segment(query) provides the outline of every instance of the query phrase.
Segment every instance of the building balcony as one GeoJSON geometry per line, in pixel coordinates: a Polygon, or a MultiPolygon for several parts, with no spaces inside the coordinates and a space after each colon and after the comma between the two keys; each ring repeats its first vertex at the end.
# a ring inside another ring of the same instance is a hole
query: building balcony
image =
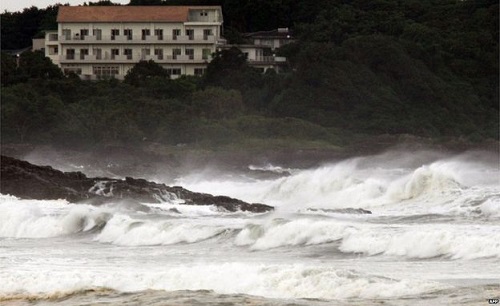
{"type": "Polygon", "coordinates": [[[213,35],[203,35],[185,36],[187,35],[170,36],[162,35],[164,36],[148,35],[150,36],[135,35],[131,37],[123,35],[109,36],[97,36],[89,35],[85,36],[74,35],[70,36],[59,36],[59,40],[61,44],[70,44],[74,45],[91,44],[164,44],[214,44],[217,38],[213,35]]]}
{"type": "Polygon", "coordinates": [[[208,19],[206,20],[189,20],[189,21],[184,23],[185,26],[218,26],[222,25],[222,22],[219,20],[214,19],[210,20],[208,19]]]}
{"type": "Polygon", "coordinates": [[[253,59],[248,59],[248,63],[251,65],[271,65],[269,64],[277,65],[281,65],[286,64],[286,57],[268,56],[260,56],[253,59]]]}
{"type": "Polygon", "coordinates": [[[186,61],[190,60],[190,57],[187,55],[176,55],[174,59],[180,61],[186,61]]]}
{"type": "Polygon", "coordinates": [[[56,33],[48,33],[46,36],[45,41],[48,43],[57,44],[59,39],[58,34],[56,33]]]}
{"type": "Polygon", "coordinates": [[[133,64],[142,60],[145,61],[153,60],[157,63],[170,64],[202,64],[207,62],[207,59],[205,59],[187,55],[178,55],[174,56],[170,55],[165,56],[151,55],[115,55],[113,58],[109,53],[101,56],[95,54],[91,55],[85,55],[81,56],[81,54],[69,55],[59,55],[59,62],[63,64],[133,64]]]}

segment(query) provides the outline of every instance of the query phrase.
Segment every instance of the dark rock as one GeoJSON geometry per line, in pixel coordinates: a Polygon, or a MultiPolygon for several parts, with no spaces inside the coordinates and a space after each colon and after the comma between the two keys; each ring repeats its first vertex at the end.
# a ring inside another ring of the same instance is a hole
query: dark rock
{"type": "Polygon", "coordinates": [[[104,203],[125,199],[148,203],[159,203],[171,200],[184,200],[183,204],[194,205],[214,205],[228,211],[247,211],[260,213],[275,209],[271,206],[260,204],[251,204],[225,196],[214,196],[209,194],[192,192],[179,186],[171,187],[141,179],[127,177],[123,180],[102,177],[96,178],[89,178],[80,172],[63,172],[48,166],[38,166],[6,156],[1,156],[0,193],[9,194],[22,198],[37,199],[65,199],[71,202],[104,203]]]}

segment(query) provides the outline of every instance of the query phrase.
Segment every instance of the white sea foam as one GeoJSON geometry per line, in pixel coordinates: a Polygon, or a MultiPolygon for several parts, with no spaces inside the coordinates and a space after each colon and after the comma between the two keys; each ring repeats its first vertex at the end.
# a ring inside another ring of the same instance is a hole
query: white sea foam
{"type": "Polygon", "coordinates": [[[120,245],[130,246],[153,245],[166,245],[180,243],[192,243],[201,241],[215,236],[225,231],[225,228],[221,226],[213,226],[200,224],[186,220],[185,222],[179,223],[175,223],[172,221],[150,220],[138,220],[125,215],[117,214],[106,225],[102,231],[95,237],[95,241],[120,245]]]}
{"type": "Polygon", "coordinates": [[[139,268],[129,269],[116,269],[110,266],[106,270],[88,269],[73,271],[39,269],[35,271],[14,271],[10,273],[0,272],[0,296],[14,296],[28,293],[35,294],[62,291],[76,291],[88,288],[103,287],[128,292],[150,289],[157,290],[213,290],[219,293],[242,293],[275,298],[311,298],[328,299],[397,297],[413,295],[439,290],[448,287],[438,283],[427,281],[398,280],[368,275],[349,270],[337,269],[326,266],[311,266],[299,264],[281,265],[274,265],[243,263],[228,263],[222,264],[204,263],[202,264],[181,264],[174,266],[160,266],[153,270],[147,270],[139,268]]]}
{"type": "Polygon", "coordinates": [[[102,211],[96,211],[95,208],[87,205],[72,205],[63,200],[47,201],[21,200],[14,197],[6,196],[2,195],[0,199],[0,237],[25,238],[42,238],[51,237],[75,233],[89,230],[106,222],[109,213],[102,211]]]}
{"type": "Polygon", "coordinates": [[[461,259],[472,260],[472,259],[493,257],[500,258],[500,226],[484,226],[448,225],[444,224],[432,225],[427,224],[407,227],[395,227],[378,230],[367,228],[349,232],[343,239],[339,249],[344,252],[354,252],[365,253],[369,255],[386,255],[401,256],[409,258],[430,258],[440,256],[445,256],[452,259],[461,259]]]}
{"type": "Polygon", "coordinates": [[[311,220],[307,219],[301,219],[288,222],[284,220],[274,220],[266,224],[262,225],[251,224],[246,226],[235,238],[235,244],[241,246],[249,246],[254,250],[263,250],[285,246],[310,245],[321,244],[330,242],[341,239],[352,227],[346,224],[341,224],[336,222],[311,220]]]}
{"type": "MultiPolygon", "coordinates": [[[[183,243],[198,243],[225,233],[234,245],[260,251],[283,247],[298,247],[306,245],[317,245],[338,241],[340,251],[347,253],[363,253],[369,255],[386,255],[410,258],[427,258],[442,256],[455,260],[469,260],[479,258],[500,258],[500,227],[492,224],[475,225],[447,224],[425,224],[389,225],[372,223],[363,223],[355,219],[328,219],[303,216],[296,216],[292,219],[256,219],[250,222],[247,216],[231,216],[231,218],[218,218],[215,211],[212,215],[201,215],[199,209],[208,207],[185,207],[197,209],[191,218],[177,217],[177,213],[157,215],[154,219],[145,214],[134,216],[134,212],[113,207],[96,207],[85,205],[74,205],[61,201],[29,201],[7,196],[2,196],[0,220],[0,237],[25,238],[41,238],[58,236],[88,231],[97,227],[101,229],[92,239],[97,242],[126,246],[168,245],[183,243]]],[[[487,216],[494,217],[498,212],[498,202],[491,199],[480,205],[479,209],[487,216]]],[[[220,242],[215,240],[209,243],[216,245],[220,242]]]]}
{"type": "Polygon", "coordinates": [[[485,201],[479,206],[480,212],[488,217],[500,217],[500,198],[498,197],[496,198],[492,198],[488,199],[485,201]]]}
{"type": "Polygon", "coordinates": [[[340,242],[339,250],[346,253],[364,253],[368,255],[387,255],[411,258],[430,258],[440,256],[445,256],[450,259],[459,259],[470,260],[478,258],[500,257],[500,226],[489,225],[481,226],[436,224],[387,226],[385,225],[353,223],[346,222],[304,219],[289,221],[279,219],[263,224],[249,224],[237,234],[234,240],[235,245],[246,246],[253,250],[266,250],[279,247],[324,244],[336,241],[340,242]]]}
{"type": "Polygon", "coordinates": [[[365,180],[354,175],[356,167],[356,160],[349,160],[338,164],[325,166],[317,169],[300,171],[290,176],[270,181],[243,182],[208,180],[200,182],[200,180],[192,181],[187,178],[180,180],[179,184],[186,185],[188,189],[204,192],[208,192],[227,195],[251,202],[262,202],[278,206],[283,209],[291,210],[320,205],[327,207],[360,207],[365,201],[381,195],[383,183],[378,178],[365,180]]]}
{"type": "Polygon", "coordinates": [[[249,202],[260,202],[276,206],[278,212],[288,212],[301,211],[310,207],[330,209],[343,208],[355,208],[376,209],[379,214],[449,213],[454,214],[467,214],[471,211],[466,207],[474,204],[475,199],[500,193],[499,172],[493,165],[479,161],[471,162],[459,157],[435,161],[413,168],[408,168],[400,161],[397,168],[385,167],[383,161],[376,167],[370,164],[368,158],[351,159],[334,164],[328,164],[318,168],[298,171],[287,177],[264,181],[237,181],[214,178],[203,180],[199,177],[195,180],[188,178],[180,179],[178,183],[192,190],[220,194],[242,199],[249,202]]]}
{"type": "Polygon", "coordinates": [[[453,177],[453,175],[442,170],[441,164],[433,164],[429,166],[423,166],[415,170],[411,174],[396,181],[389,185],[387,193],[389,197],[394,201],[399,201],[411,199],[424,195],[429,196],[437,194],[440,195],[461,190],[461,186],[453,177]]]}
{"type": "Polygon", "coordinates": [[[248,168],[249,170],[256,171],[267,171],[276,173],[280,174],[285,173],[292,173],[297,171],[296,169],[288,168],[284,168],[280,166],[276,166],[272,164],[269,163],[263,166],[249,165],[248,168]]]}
{"type": "Polygon", "coordinates": [[[52,296],[58,292],[77,292],[92,288],[108,288],[120,291],[165,290],[213,290],[218,293],[240,293],[279,298],[360,299],[403,298],[412,295],[436,296],[444,286],[429,280],[447,282],[451,279],[467,286],[481,280],[488,284],[498,283],[498,263],[500,259],[500,187],[498,183],[498,167],[491,163],[479,161],[469,162],[465,157],[420,159],[417,153],[399,158],[389,155],[353,159],[312,169],[293,172],[290,176],[271,180],[231,180],[229,175],[185,178],[178,183],[189,189],[240,198],[249,202],[260,202],[277,206],[276,212],[260,216],[220,212],[213,206],[196,206],[180,205],[175,201],[159,204],[120,203],[99,206],[77,205],[60,200],[54,201],[23,200],[0,194],[0,299],[41,295],[52,296]],[[304,213],[309,209],[364,208],[373,211],[372,215],[356,215],[328,213],[313,215],[304,213]],[[44,238],[60,236],[55,239],[15,239],[20,238],[44,238]],[[88,231],[85,235],[67,235],[88,231]]]}
{"type": "MultiPolygon", "coordinates": [[[[226,211],[222,211],[218,209],[215,205],[186,205],[182,204],[156,203],[147,203],[143,204],[151,208],[155,208],[155,213],[181,217],[204,217],[215,216],[228,215],[235,214],[226,211]]],[[[246,214],[243,212],[237,212],[240,214],[246,214]]]]}

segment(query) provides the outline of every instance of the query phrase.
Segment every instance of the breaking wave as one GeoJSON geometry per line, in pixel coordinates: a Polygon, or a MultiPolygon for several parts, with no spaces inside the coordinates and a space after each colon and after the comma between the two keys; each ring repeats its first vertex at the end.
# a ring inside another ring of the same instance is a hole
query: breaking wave
{"type": "Polygon", "coordinates": [[[101,232],[95,237],[95,241],[120,245],[130,246],[153,245],[165,245],[181,243],[193,243],[205,240],[223,233],[226,229],[221,226],[211,226],[193,223],[188,221],[181,223],[174,223],[170,221],[144,220],[137,220],[125,215],[116,215],[109,221],[101,232]]]}
{"type": "MultiPolygon", "coordinates": [[[[279,299],[318,299],[321,303],[339,299],[411,299],[438,295],[451,284],[471,282],[497,283],[500,254],[500,195],[498,167],[490,162],[469,162],[463,157],[422,161],[409,154],[391,161],[388,155],[374,158],[356,158],[311,169],[290,171],[288,176],[263,173],[258,171],[278,172],[289,169],[277,166],[251,167],[258,175],[251,179],[201,173],[195,180],[187,176],[176,183],[192,190],[230,196],[250,202],[259,202],[276,206],[276,211],[263,215],[221,212],[213,206],[180,205],[175,199],[164,199],[163,203],[147,204],[124,200],[108,204],[73,204],[62,200],[38,201],[0,195],[0,302],[50,301],[102,294],[108,296],[157,290],[168,293],[179,290],[212,290],[217,294],[246,294],[279,299]]],[[[108,193],[113,191],[105,184],[97,184],[94,191],[108,193]]],[[[456,293],[460,286],[449,289],[456,293]]]]}
{"type": "Polygon", "coordinates": [[[31,271],[28,279],[25,273],[14,272],[9,274],[0,272],[0,281],[2,285],[0,292],[0,299],[12,299],[35,294],[42,297],[45,292],[76,292],[93,288],[107,288],[124,292],[132,292],[150,289],[155,290],[214,290],[219,293],[233,294],[242,293],[273,298],[308,298],[329,299],[402,297],[440,290],[448,286],[430,281],[406,280],[391,279],[357,272],[352,270],[338,269],[326,266],[311,266],[300,264],[269,265],[263,264],[239,263],[205,264],[199,264],[168,266],[159,267],[154,271],[148,271],[138,268],[131,271],[116,270],[110,267],[105,271],[100,270],[82,271],[31,271]]]}
{"type": "Polygon", "coordinates": [[[93,229],[104,225],[110,216],[110,213],[103,211],[98,211],[94,207],[86,205],[71,205],[62,200],[48,201],[20,200],[14,197],[1,195],[0,205],[2,212],[0,215],[0,237],[25,238],[45,238],[76,233],[93,229]],[[66,209],[70,206],[69,210],[66,209]]]}
{"type": "Polygon", "coordinates": [[[275,220],[264,225],[252,224],[248,225],[237,234],[234,241],[236,245],[248,247],[253,250],[266,250],[274,248],[291,246],[314,245],[339,241],[339,251],[346,253],[362,253],[370,256],[377,255],[384,255],[399,256],[409,258],[429,258],[443,256],[453,260],[460,259],[470,260],[478,258],[500,257],[500,226],[486,226],[482,227],[462,225],[427,224],[423,225],[388,226],[375,224],[367,225],[335,221],[322,221],[307,219],[301,219],[293,221],[275,220]]]}
{"type": "Polygon", "coordinates": [[[428,211],[431,207],[438,208],[452,201],[455,207],[465,206],[463,200],[474,195],[483,196],[483,191],[493,194],[500,194],[498,183],[499,174],[497,169],[486,163],[464,161],[456,158],[452,159],[436,161],[413,168],[400,165],[396,168],[382,165],[375,167],[366,165],[366,159],[356,158],[332,164],[328,164],[315,169],[297,170],[289,176],[265,181],[247,182],[207,179],[190,180],[189,177],[179,179],[178,183],[192,190],[226,195],[250,202],[268,203],[277,207],[278,211],[296,212],[310,207],[327,209],[356,208],[398,210],[398,214],[405,211],[407,206],[411,205],[421,213],[428,211]]]}
{"type": "Polygon", "coordinates": [[[342,252],[347,252],[364,253],[368,255],[385,255],[400,256],[408,258],[418,258],[422,259],[443,256],[452,259],[460,259],[471,260],[481,258],[487,258],[491,257],[500,258],[500,227],[496,226],[478,228],[475,226],[448,226],[442,224],[438,226],[422,225],[399,229],[389,229],[382,231],[374,231],[365,229],[351,232],[344,238],[339,248],[342,252]]]}

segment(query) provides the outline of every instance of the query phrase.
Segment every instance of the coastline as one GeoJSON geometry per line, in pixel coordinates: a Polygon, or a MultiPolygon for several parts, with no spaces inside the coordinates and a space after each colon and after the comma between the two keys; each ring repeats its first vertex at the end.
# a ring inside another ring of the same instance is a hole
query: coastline
{"type": "Polygon", "coordinates": [[[469,151],[484,151],[500,155],[500,141],[489,139],[479,142],[472,142],[459,138],[437,139],[420,137],[406,134],[400,135],[386,135],[371,136],[354,136],[347,144],[335,145],[310,141],[296,143],[282,139],[257,140],[257,145],[250,141],[244,144],[235,144],[220,146],[211,146],[191,144],[180,144],[175,146],[149,142],[125,145],[121,144],[101,144],[86,148],[68,148],[50,145],[24,144],[1,144],[1,154],[20,159],[28,158],[32,161],[44,157],[55,162],[66,161],[70,163],[87,163],[106,168],[113,168],[113,161],[124,166],[123,172],[128,175],[132,175],[136,172],[152,171],[158,165],[171,172],[177,172],[189,168],[212,166],[227,170],[237,170],[250,165],[257,165],[276,164],[287,167],[307,168],[317,166],[324,163],[363,156],[376,155],[389,151],[430,151],[443,154],[459,154],[469,151]]]}

